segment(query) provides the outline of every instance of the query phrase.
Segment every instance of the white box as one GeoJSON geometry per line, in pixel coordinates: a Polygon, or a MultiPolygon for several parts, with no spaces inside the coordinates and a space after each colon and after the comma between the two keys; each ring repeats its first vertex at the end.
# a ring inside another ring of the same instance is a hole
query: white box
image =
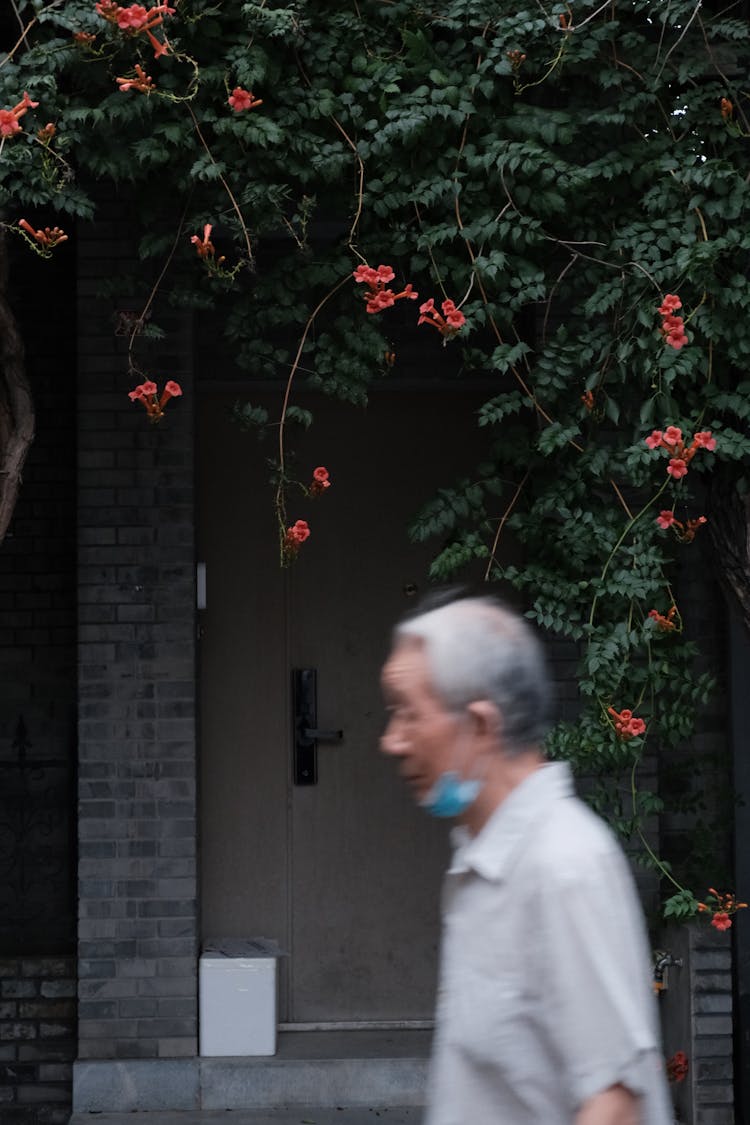
{"type": "Polygon", "coordinates": [[[268,1056],[276,1053],[277,1029],[277,957],[279,952],[274,943],[259,939],[242,941],[232,940],[206,942],[199,963],[199,1055],[204,1056],[268,1056]]]}

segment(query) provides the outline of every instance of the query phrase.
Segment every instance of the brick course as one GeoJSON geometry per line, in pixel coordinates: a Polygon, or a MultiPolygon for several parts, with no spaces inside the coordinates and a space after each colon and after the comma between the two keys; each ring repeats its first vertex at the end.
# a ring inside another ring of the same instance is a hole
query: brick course
{"type": "Polygon", "coordinates": [[[0,1119],[4,1125],[66,1125],[70,1115],[72,1065],[76,1055],[76,963],[73,955],[58,957],[5,957],[0,960],[0,1102],[0,1119]]]}

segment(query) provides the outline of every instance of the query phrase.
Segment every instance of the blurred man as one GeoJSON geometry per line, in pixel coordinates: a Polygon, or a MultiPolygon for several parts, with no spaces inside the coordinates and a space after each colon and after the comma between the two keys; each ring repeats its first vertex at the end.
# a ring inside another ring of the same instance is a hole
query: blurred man
{"type": "Polygon", "coordinates": [[[527,623],[490,599],[467,597],[413,617],[395,628],[393,648],[381,675],[389,718],[381,749],[394,759],[419,804],[431,815],[456,818],[453,859],[444,881],[441,967],[426,1125],[670,1125],[672,1118],[659,1045],[650,956],[641,911],[627,861],[609,829],[574,794],[568,765],[546,762],[540,744],[546,729],[550,690],[540,645],[527,623]]]}

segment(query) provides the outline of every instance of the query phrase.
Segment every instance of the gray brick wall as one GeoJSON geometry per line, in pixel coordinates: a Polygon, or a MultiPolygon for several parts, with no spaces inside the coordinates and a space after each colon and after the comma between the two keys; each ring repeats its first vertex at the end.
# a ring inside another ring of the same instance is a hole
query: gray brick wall
{"type": "MultiPolygon", "coordinates": [[[[79,777],[79,1059],[154,1058],[197,1054],[197,941],[194,554],[191,338],[188,316],[166,312],[156,318],[167,334],[169,351],[141,344],[138,361],[161,386],[170,378],[181,382],[185,396],[172,402],[162,423],[151,425],[142,406],[126,397],[137,381],[127,375],[125,340],[113,334],[118,302],[97,299],[101,284],[127,256],[117,209],[79,236],[78,583],[79,777]]],[[[143,304],[153,281],[144,267],[143,304]]],[[[126,309],[140,308],[138,298],[122,300],[126,309]]]]}
{"type": "Polygon", "coordinates": [[[5,1125],[66,1125],[71,1112],[71,1074],[76,1052],[76,972],[75,957],[21,957],[0,959],[0,1120],[5,1125]]]}
{"type": "Polygon", "coordinates": [[[693,1006],[693,1065],[691,1069],[691,1082],[694,1107],[693,1116],[694,1125],[734,1125],[733,1057],[732,946],[730,934],[717,932],[709,926],[696,927],[691,930],[690,984],[693,1006]]]}
{"type": "Polygon", "coordinates": [[[679,1050],[688,1057],[688,1075],[683,1081],[674,1085],[673,1092],[678,1121],[687,1125],[734,1125],[733,1052],[732,931],[720,933],[704,921],[686,925],[665,927],[660,939],[660,945],[682,963],[668,970],[667,987],[659,999],[666,1057],[671,1057],[679,1050]]]}

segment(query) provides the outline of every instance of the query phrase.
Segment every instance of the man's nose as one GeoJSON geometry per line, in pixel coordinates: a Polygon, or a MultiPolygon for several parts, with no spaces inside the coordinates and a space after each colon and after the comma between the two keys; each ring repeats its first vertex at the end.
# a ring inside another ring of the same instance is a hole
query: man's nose
{"type": "Polygon", "coordinates": [[[399,756],[405,752],[405,743],[391,719],[388,723],[380,739],[380,751],[384,754],[390,756],[399,756]]]}

